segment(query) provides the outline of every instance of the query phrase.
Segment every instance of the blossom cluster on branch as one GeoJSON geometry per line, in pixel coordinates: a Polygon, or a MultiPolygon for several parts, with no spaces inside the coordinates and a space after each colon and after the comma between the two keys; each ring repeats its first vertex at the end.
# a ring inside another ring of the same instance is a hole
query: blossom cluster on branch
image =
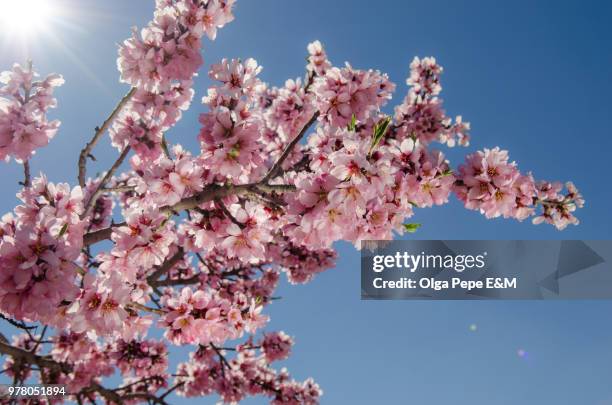
{"type": "Polygon", "coordinates": [[[0,156],[24,163],[25,182],[18,196],[22,203],[0,220],[0,313],[7,322],[24,332],[11,340],[0,339],[0,353],[6,354],[5,372],[18,383],[35,379],[48,384],[66,384],[77,403],[102,399],[108,403],[166,403],[169,393],[185,396],[219,395],[224,403],[235,403],[250,395],[266,395],[273,404],[318,404],[322,391],[312,379],[294,380],[285,368],[277,370],[272,365],[289,357],[294,340],[284,332],[267,331],[266,307],[276,301],[275,291],[283,272],[290,284],[303,284],[335,265],[334,241],[349,241],[359,247],[364,240],[390,239],[413,228],[405,222],[417,209],[445,204],[453,194],[469,209],[481,211],[487,218],[503,217],[549,223],[560,229],[578,222],[572,213],[585,203],[574,185],[533,180],[532,173],[521,173],[506,151],[495,148],[471,153],[456,171],[435,144],[469,146],[469,124],[460,117],[448,117],[440,97],[442,68],[432,57],[412,60],[406,95],[390,116],[383,111],[397,87],[383,72],[333,65],[320,41],[309,44],[305,78],[288,79],[281,88],[266,84],[258,77],[262,67],[253,59],[225,59],[210,66],[209,75],[214,83],[202,98],[198,151],[190,151],[172,140],[170,131],[194,99],[193,77],[203,63],[202,39],[214,39],[218,29],[233,20],[234,0],[157,0],[153,21],[119,46],[118,66],[122,81],[132,86],[84,148],[78,160],[78,185],[49,183],[43,174],[31,180],[27,160],[55,134],[60,122],[47,122],[46,111],[56,104],[51,91],[63,81],[56,74],[35,83],[33,69],[17,66],[0,76],[0,156]],[[106,173],[87,178],[87,160],[106,131],[119,154],[106,173]],[[193,346],[192,354],[173,371],[168,366],[173,346],[193,346]],[[120,374],[124,381],[115,388],[104,387],[104,377],[120,374]],[[152,329],[162,330],[163,340],[147,337],[152,329]],[[48,326],[57,334],[47,338],[48,326]]]}

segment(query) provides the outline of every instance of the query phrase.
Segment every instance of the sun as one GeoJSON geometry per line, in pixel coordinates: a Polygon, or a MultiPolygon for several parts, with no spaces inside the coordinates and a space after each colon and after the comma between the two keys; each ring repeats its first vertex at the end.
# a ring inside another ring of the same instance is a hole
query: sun
{"type": "Polygon", "coordinates": [[[52,5],[52,0],[0,0],[0,35],[12,37],[30,37],[42,32],[49,27],[48,25],[54,15],[54,9],[52,5]]]}

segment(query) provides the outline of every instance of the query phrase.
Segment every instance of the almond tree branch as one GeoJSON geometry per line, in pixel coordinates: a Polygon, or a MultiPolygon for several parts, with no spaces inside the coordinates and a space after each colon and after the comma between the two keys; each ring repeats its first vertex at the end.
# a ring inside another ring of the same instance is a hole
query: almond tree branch
{"type": "Polygon", "coordinates": [[[200,274],[197,274],[191,277],[182,279],[166,279],[154,281],[148,284],[154,287],[164,287],[180,285],[190,285],[197,284],[200,280],[200,274]]]}
{"type": "MultiPolygon", "coordinates": [[[[38,366],[40,368],[46,368],[59,371],[66,374],[72,373],[73,369],[71,365],[64,363],[58,362],[46,356],[41,356],[25,350],[0,341],[0,353],[10,356],[17,362],[38,366]]],[[[129,393],[122,396],[115,391],[107,388],[92,380],[91,384],[83,391],[96,391],[110,403],[115,403],[119,405],[124,403],[128,400],[141,398],[149,400],[157,404],[167,404],[164,400],[165,395],[162,397],[157,397],[147,392],[141,392],[129,393]]]]}
{"type": "Polygon", "coordinates": [[[81,218],[87,217],[93,208],[95,204],[95,202],[104,191],[106,185],[110,179],[111,179],[115,172],[123,162],[132,148],[130,146],[126,146],[123,150],[120,155],[115,162],[107,172],[103,178],[98,185],[96,189],[86,204],[83,212],[81,218]]]}
{"type": "Polygon", "coordinates": [[[122,405],[124,402],[121,396],[117,393],[100,385],[100,384],[93,382],[90,386],[92,390],[97,391],[101,395],[110,403],[114,403],[118,405],[122,405]]]}
{"type": "Polygon", "coordinates": [[[225,205],[220,199],[215,199],[215,204],[221,209],[225,216],[229,218],[231,222],[232,222],[242,229],[245,227],[245,224],[237,220],[231,213],[225,205]]]}
{"type": "Polygon", "coordinates": [[[80,152],[78,166],[79,171],[78,176],[79,185],[83,187],[85,186],[86,176],[86,170],[87,158],[90,156],[91,152],[101,137],[106,131],[117,116],[123,109],[128,102],[132,97],[136,91],[136,88],[131,88],[129,92],[122,98],[115,108],[104,122],[101,127],[97,127],[93,137],[80,152]]]}
{"type": "Polygon", "coordinates": [[[299,141],[301,140],[306,133],[310,127],[317,119],[319,115],[318,110],[310,119],[305,125],[297,136],[289,143],[285,149],[282,154],[265,176],[260,183],[267,184],[270,179],[274,178],[281,169],[283,164],[299,141]]]}
{"type": "Polygon", "coordinates": [[[11,345],[0,341],[0,353],[8,355],[12,357],[16,360],[18,359],[30,364],[36,365],[43,368],[57,369],[63,372],[67,373],[71,372],[71,367],[67,364],[58,362],[46,357],[37,355],[33,353],[11,345]]]}
{"type": "Polygon", "coordinates": [[[101,191],[104,193],[120,193],[133,191],[135,190],[135,186],[123,185],[124,186],[108,187],[105,188],[101,191]]]}
{"type": "Polygon", "coordinates": [[[184,252],[183,248],[179,248],[177,252],[173,256],[167,260],[153,273],[147,277],[147,282],[150,284],[154,284],[161,276],[165,274],[172,269],[172,267],[182,260],[184,256],[184,252]]]}
{"type": "MultiPolygon", "coordinates": [[[[295,186],[286,184],[278,185],[255,183],[256,184],[234,185],[210,185],[206,187],[200,192],[190,197],[184,199],[173,205],[160,208],[160,211],[164,213],[172,213],[195,208],[204,203],[223,198],[231,195],[244,196],[257,190],[270,193],[281,193],[295,191],[295,186]]],[[[84,239],[84,246],[88,246],[110,238],[114,227],[126,226],[125,221],[103,229],[85,234],[84,239]]]]}
{"type": "Polygon", "coordinates": [[[3,319],[15,327],[23,330],[28,331],[33,330],[37,328],[38,327],[34,325],[30,326],[26,325],[25,323],[21,321],[17,321],[6,316],[0,313],[0,318],[3,319]]]}
{"type": "Polygon", "coordinates": [[[31,178],[29,160],[25,160],[23,163],[24,173],[24,179],[23,183],[20,183],[25,187],[30,187],[31,185],[31,178]]]}

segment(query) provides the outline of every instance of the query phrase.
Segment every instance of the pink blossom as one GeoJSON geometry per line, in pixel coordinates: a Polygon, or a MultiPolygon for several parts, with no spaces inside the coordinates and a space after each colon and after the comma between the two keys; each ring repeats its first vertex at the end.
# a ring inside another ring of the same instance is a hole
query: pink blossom
{"type": "Polygon", "coordinates": [[[395,88],[386,75],[374,70],[363,71],[354,69],[347,63],[345,68],[330,68],[325,75],[315,79],[313,85],[313,92],[316,96],[315,104],[323,119],[335,126],[343,127],[349,123],[353,115],[359,120],[365,120],[378,108],[386,104],[395,88]]]}
{"type": "Polygon", "coordinates": [[[325,51],[320,41],[317,40],[309,44],[307,48],[309,54],[308,61],[307,70],[318,76],[324,76],[329,68],[332,66],[328,59],[325,51]]]}
{"type": "Polygon", "coordinates": [[[276,361],[285,359],[289,356],[291,348],[293,344],[293,339],[283,332],[275,332],[277,333],[264,334],[264,338],[261,343],[262,350],[266,356],[266,360],[270,363],[276,361]]]}
{"type": "Polygon", "coordinates": [[[47,145],[57,132],[60,121],[47,121],[46,114],[48,109],[56,107],[57,102],[52,96],[54,88],[62,85],[64,81],[60,75],[51,75],[42,81],[33,81],[38,76],[30,67],[26,69],[16,63],[11,71],[7,71],[0,73],[0,98],[0,159],[9,160],[12,156],[18,161],[27,161],[34,153],[36,149],[47,145]]]}

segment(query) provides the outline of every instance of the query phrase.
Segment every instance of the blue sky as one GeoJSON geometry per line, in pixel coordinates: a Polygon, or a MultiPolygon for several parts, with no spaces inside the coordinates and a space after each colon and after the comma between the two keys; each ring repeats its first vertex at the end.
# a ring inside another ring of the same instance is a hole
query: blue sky
{"type": "MultiPolygon", "coordinates": [[[[403,98],[408,65],[414,56],[435,56],[445,69],[442,94],[449,115],[459,114],[472,123],[472,144],[467,151],[498,145],[505,148],[523,171],[533,171],[537,178],[575,181],[588,203],[578,215],[582,225],[559,232],[550,227],[503,220],[486,220],[476,212],[464,210],[456,200],[444,207],[418,211],[413,220],[424,224],[414,238],[432,239],[610,239],[610,210],[609,151],[612,144],[610,125],[612,82],[612,4],[605,1],[522,1],[506,2],[474,1],[373,1],[349,0],[322,1],[238,0],[235,21],[220,31],[216,41],[205,43],[205,65],[196,83],[196,101],[205,94],[207,67],[223,57],[253,57],[263,66],[262,79],[281,86],[285,79],[303,76],[306,44],[315,39],[323,41],[334,64],[350,61],[354,67],[381,69],[399,86],[392,105],[403,98]]],[[[359,301],[359,254],[350,245],[340,244],[338,266],[305,286],[281,286],[279,293],[284,299],[270,307],[271,328],[282,329],[296,338],[293,357],[285,364],[298,379],[314,376],[325,391],[322,404],[489,404],[612,405],[612,335],[610,302],[389,302],[359,301]],[[519,349],[528,351],[527,359],[516,356],[519,349]],[[471,323],[478,325],[476,333],[468,330],[471,323]]],[[[150,19],[153,1],[50,0],[71,8],[71,18],[52,24],[53,38],[44,35],[28,49],[39,72],[62,72],[67,83],[57,91],[60,107],[51,114],[64,122],[57,137],[32,160],[33,172],[44,171],[54,181],[75,181],[78,151],[128,88],[117,81],[116,44],[128,36],[132,25],[141,26],[150,19]]],[[[8,211],[15,205],[14,192],[23,174],[17,164],[0,164],[1,211],[8,211]]],[[[203,109],[197,101],[168,138],[196,150],[197,116],[203,109]]],[[[24,58],[24,46],[0,38],[0,70],[24,58]]],[[[106,140],[94,152],[100,163],[90,166],[104,171],[115,154],[106,140]]],[[[458,148],[447,153],[452,163],[458,163],[467,150],[458,148]]],[[[212,399],[190,403],[215,403],[212,399]]],[[[246,403],[265,403],[261,398],[246,403]]]]}

